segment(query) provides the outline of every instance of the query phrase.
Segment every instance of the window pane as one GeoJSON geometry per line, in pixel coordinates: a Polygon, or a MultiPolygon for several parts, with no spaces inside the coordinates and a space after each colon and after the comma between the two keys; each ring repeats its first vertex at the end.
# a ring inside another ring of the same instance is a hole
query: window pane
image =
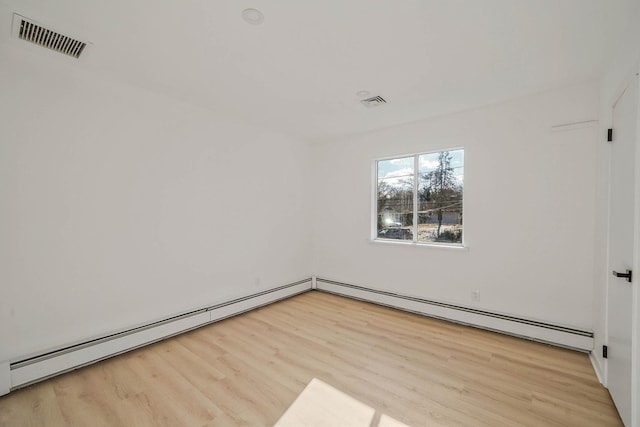
{"type": "Polygon", "coordinates": [[[418,187],[418,242],[462,243],[462,236],[464,168],[464,149],[425,154],[419,156],[418,187]]]}
{"type": "Polygon", "coordinates": [[[406,157],[397,159],[378,161],[377,166],[378,173],[377,186],[377,237],[386,239],[413,240],[413,234],[412,229],[413,221],[414,163],[414,157],[406,157]]]}

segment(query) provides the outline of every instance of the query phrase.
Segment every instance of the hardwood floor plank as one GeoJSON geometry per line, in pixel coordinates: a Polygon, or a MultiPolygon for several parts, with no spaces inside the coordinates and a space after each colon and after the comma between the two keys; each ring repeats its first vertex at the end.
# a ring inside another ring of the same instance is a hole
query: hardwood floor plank
{"type": "Polygon", "coordinates": [[[2,398],[0,398],[0,426],[10,426],[17,425],[33,427],[48,426],[50,422],[60,426],[66,423],[57,400],[56,394],[50,382],[43,382],[15,392],[11,394],[11,404],[2,404],[2,398]],[[16,420],[21,424],[15,424],[16,420]],[[25,419],[25,414],[28,415],[25,419]]]}
{"type": "Polygon", "coordinates": [[[178,426],[272,426],[314,377],[375,409],[378,419],[389,417],[413,427],[426,426],[622,426],[608,393],[599,383],[585,354],[446,322],[321,292],[309,292],[43,382],[0,398],[0,425],[5,426],[178,426]]]}

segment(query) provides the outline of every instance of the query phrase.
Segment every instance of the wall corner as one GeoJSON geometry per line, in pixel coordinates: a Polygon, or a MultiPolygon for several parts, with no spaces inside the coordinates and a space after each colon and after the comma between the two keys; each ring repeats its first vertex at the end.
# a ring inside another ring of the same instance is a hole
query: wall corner
{"type": "Polygon", "coordinates": [[[9,362],[0,362],[0,396],[4,395],[9,393],[11,389],[11,377],[10,366],[9,362]]]}

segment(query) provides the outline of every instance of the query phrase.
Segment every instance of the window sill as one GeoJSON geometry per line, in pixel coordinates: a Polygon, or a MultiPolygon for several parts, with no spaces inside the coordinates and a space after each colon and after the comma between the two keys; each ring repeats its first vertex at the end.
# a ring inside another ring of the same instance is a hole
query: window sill
{"type": "Polygon", "coordinates": [[[369,240],[372,244],[394,245],[397,246],[410,246],[441,249],[447,250],[462,251],[469,251],[469,247],[462,244],[431,243],[425,243],[402,240],[382,239],[374,238],[369,240]]]}

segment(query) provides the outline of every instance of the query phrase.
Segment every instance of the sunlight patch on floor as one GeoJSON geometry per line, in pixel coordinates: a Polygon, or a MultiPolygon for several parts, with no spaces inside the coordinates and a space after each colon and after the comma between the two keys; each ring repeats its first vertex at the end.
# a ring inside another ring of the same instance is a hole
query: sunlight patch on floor
{"type": "Polygon", "coordinates": [[[310,382],[273,427],[318,427],[323,426],[330,427],[334,426],[347,427],[408,427],[408,426],[384,414],[377,414],[376,410],[352,397],[314,377],[310,382]]]}

